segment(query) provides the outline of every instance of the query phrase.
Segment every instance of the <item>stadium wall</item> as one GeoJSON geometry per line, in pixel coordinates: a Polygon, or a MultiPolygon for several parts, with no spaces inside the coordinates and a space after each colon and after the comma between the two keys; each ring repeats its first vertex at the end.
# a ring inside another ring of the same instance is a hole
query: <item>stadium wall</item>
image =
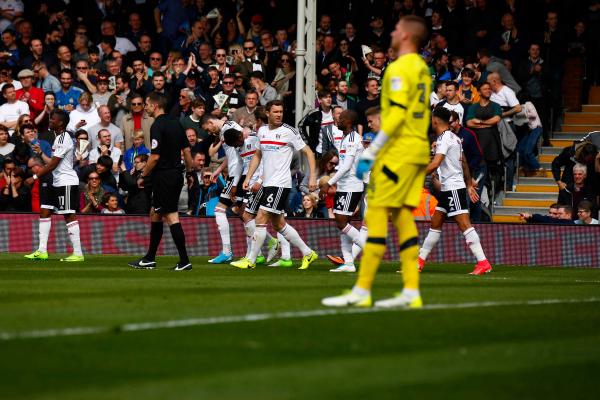
{"type": "MultiPolygon", "coordinates": [[[[487,256],[492,264],[542,266],[600,267],[600,226],[531,225],[519,224],[480,224],[476,226],[487,256]]],[[[96,215],[79,215],[82,242],[85,254],[145,254],[149,227],[148,216],[96,215]]],[[[0,252],[29,252],[38,247],[38,216],[34,214],[0,214],[0,252]]],[[[196,256],[216,255],[220,250],[220,241],[214,218],[198,217],[183,217],[182,221],[189,254],[196,256]]],[[[290,224],[294,226],[311,247],[323,257],[327,254],[339,254],[339,233],[333,221],[325,220],[290,219],[290,224]]],[[[470,263],[474,261],[456,224],[446,224],[440,243],[430,257],[430,261],[470,263]]],[[[49,252],[65,253],[70,251],[64,220],[61,216],[53,216],[53,227],[49,241],[49,252]]],[[[234,254],[239,257],[245,253],[246,239],[241,221],[231,218],[230,223],[234,254]]],[[[176,254],[176,249],[166,229],[158,254],[176,254]]],[[[397,260],[398,246],[395,236],[390,239],[390,247],[386,255],[386,260],[397,260]]],[[[427,222],[418,222],[421,244],[430,226],[427,222]]],[[[293,257],[300,257],[298,250],[293,248],[293,257]]]]}

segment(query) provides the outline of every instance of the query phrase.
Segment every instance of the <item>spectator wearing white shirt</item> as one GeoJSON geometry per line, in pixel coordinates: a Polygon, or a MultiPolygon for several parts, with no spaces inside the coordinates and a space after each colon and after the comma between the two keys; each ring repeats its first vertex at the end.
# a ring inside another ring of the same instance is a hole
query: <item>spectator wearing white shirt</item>
{"type": "Polygon", "coordinates": [[[111,122],[111,115],[110,110],[108,106],[102,105],[97,110],[100,121],[98,124],[92,126],[87,130],[89,134],[92,143],[92,147],[98,147],[98,134],[101,129],[107,129],[111,134],[111,145],[117,148],[122,149],[124,140],[123,134],[120,128],[111,122]]]}
{"type": "MultiPolygon", "coordinates": [[[[124,55],[128,54],[127,53],[136,51],[137,49],[133,43],[128,39],[124,37],[117,37],[115,29],[114,22],[106,20],[101,23],[101,34],[104,36],[115,37],[115,44],[114,49],[124,55]]],[[[100,51],[100,55],[102,59],[104,56],[103,49],[98,44],[98,48],[100,51]]]]}
{"type": "Polygon", "coordinates": [[[114,147],[111,143],[111,132],[107,129],[102,129],[98,132],[97,139],[98,145],[94,147],[90,150],[89,157],[89,163],[96,163],[99,157],[105,155],[110,157],[113,161],[112,171],[113,175],[118,175],[118,170],[120,158],[122,154],[120,148],[114,147]]]}
{"type": "Polygon", "coordinates": [[[78,99],[78,106],[69,115],[70,120],[67,126],[67,131],[74,132],[81,128],[85,129],[94,126],[100,122],[100,118],[92,100],[92,96],[87,92],[83,92],[78,99]]]}
{"type": "Polygon", "coordinates": [[[439,102],[436,106],[441,106],[451,111],[455,111],[459,116],[459,120],[462,124],[464,120],[464,106],[460,103],[458,95],[458,83],[454,81],[447,81],[445,87],[446,85],[446,99],[439,102]]]}
{"type": "Polygon", "coordinates": [[[12,136],[17,125],[18,119],[21,115],[30,113],[29,107],[27,103],[17,100],[15,87],[11,83],[6,83],[2,88],[2,93],[6,100],[6,103],[0,106],[0,122],[9,129],[9,134],[12,136]]]}

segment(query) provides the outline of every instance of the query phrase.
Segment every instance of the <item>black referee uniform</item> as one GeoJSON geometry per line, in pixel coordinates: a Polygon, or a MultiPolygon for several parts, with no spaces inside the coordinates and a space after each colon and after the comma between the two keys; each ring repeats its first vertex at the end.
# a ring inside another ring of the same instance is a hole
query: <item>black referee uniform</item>
{"type": "Polygon", "coordinates": [[[177,212],[178,208],[179,197],[184,183],[183,175],[184,167],[181,160],[181,151],[190,146],[184,131],[178,120],[169,117],[165,114],[158,116],[151,127],[151,154],[161,155],[156,165],[152,172],[152,205],[156,213],[161,214],[167,214],[177,212]]]}

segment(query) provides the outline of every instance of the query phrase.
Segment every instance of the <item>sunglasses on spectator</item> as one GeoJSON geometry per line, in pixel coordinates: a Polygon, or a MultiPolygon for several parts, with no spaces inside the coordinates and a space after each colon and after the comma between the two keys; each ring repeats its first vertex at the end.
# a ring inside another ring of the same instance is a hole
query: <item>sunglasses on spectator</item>
{"type": "Polygon", "coordinates": [[[255,49],[254,45],[253,47],[244,47],[244,50],[254,50],[255,49]]]}
{"type": "Polygon", "coordinates": [[[290,59],[286,58],[282,58],[281,61],[283,63],[285,62],[286,63],[290,62],[290,59]]]}
{"type": "Polygon", "coordinates": [[[223,84],[234,84],[234,81],[223,81],[223,84]]]}
{"type": "Polygon", "coordinates": [[[88,70],[88,67],[76,67],[77,70],[88,70]]]}
{"type": "Polygon", "coordinates": [[[134,106],[140,106],[144,104],[141,102],[132,102],[131,105],[134,106]]]}
{"type": "Polygon", "coordinates": [[[211,179],[211,175],[206,175],[201,178],[205,179],[211,179]]]}
{"type": "Polygon", "coordinates": [[[150,59],[154,61],[160,61],[163,59],[159,57],[151,57],[150,59]]]}
{"type": "Polygon", "coordinates": [[[95,177],[90,176],[88,179],[89,180],[98,180],[101,179],[97,176],[93,176],[95,177]]]}
{"type": "Polygon", "coordinates": [[[216,54],[216,57],[224,57],[227,55],[225,54],[216,54]]]}

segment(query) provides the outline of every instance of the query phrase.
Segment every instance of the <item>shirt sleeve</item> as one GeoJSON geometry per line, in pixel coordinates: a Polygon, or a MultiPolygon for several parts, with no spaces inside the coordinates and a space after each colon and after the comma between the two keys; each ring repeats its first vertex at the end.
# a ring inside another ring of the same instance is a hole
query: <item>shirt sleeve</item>
{"type": "Polygon", "coordinates": [[[450,141],[447,139],[448,135],[444,135],[441,139],[437,141],[436,151],[436,155],[439,154],[446,155],[448,151],[449,147],[450,141]]]}
{"type": "Polygon", "coordinates": [[[493,110],[494,116],[502,116],[502,108],[499,104],[492,102],[493,106],[493,110]]]}
{"type": "Polygon", "coordinates": [[[289,143],[296,151],[298,151],[302,149],[306,146],[306,144],[302,139],[298,133],[294,131],[293,130],[291,134],[290,132],[291,139],[289,143]]]}
{"type": "Polygon", "coordinates": [[[399,128],[405,119],[406,115],[406,111],[409,104],[411,96],[417,96],[421,93],[412,93],[412,84],[408,78],[407,74],[399,67],[388,68],[387,72],[384,76],[382,90],[387,93],[389,105],[382,114],[381,123],[381,128],[389,137],[400,134],[399,128]]]}
{"type": "Polygon", "coordinates": [[[516,106],[520,104],[514,92],[507,87],[508,90],[505,90],[505,94],[506,98],[508,104],[511,108],[516,106]]]}
{"type": "Polygon", "coordinates": [[[150,134],[151,132],[151,154],[156,154],[160,155],[161,150],[162,134],[161,130],[158,125],[161,124],[155,122],[151,127],[150,134]]]}

